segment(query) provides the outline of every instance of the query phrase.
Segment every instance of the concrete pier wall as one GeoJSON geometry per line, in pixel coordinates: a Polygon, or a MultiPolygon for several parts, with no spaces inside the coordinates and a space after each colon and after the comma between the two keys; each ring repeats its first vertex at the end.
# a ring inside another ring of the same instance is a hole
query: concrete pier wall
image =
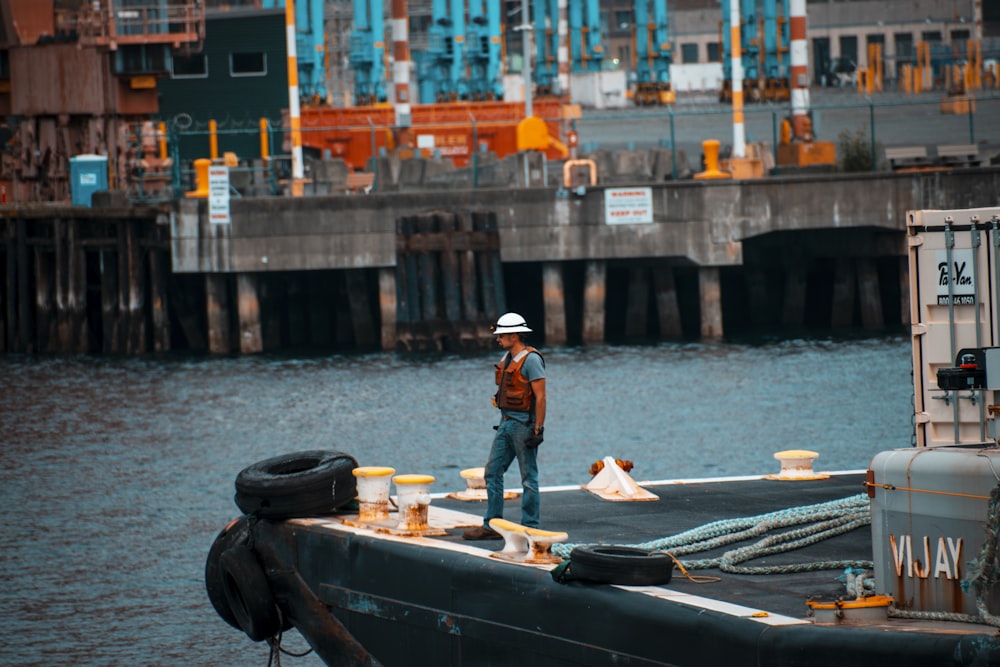
{"type": "Polygon", "coordinates": [[[180,273],[312,270],[395,266],[396,259],[396,222],[401,218],[436,210],[493,212],[497,218],[503,263],[666,257],[680,258],[699,266],[741,266],[743,241],[775,232],[859,228],[905,231],[905,211],[913,209],[993,206],[1000,197],[1000,168],[944,172],[866,175],[830,175],[723,182],[680,182],[630,188],[589,188],[581,195],[553,188],[503,190],[487,189],[299,198],[231,199],[231,225],[209,225],[205,200],[180,200],[170,215],[173,270],[180,273]],[[649,190],[652,204],[652,223],[613,224],[605,213],[609,190],[649,190]]]}
{"type": "Polygon", "coordinates": [[[97,352],[127,354],[186,349],[224,354],[307,347],[329,349],[471,349],[491,344],[487,323],[500,312],[513,309],[527,316],[545,345],[708,338],[759,332],[827,332],[858,328],[877,330],[908,325],[905,216],[906,210],[1000,206],[1000,168],[856,176],[786,177],[723,183],[682,182],[573,191],[557,188],[483,189],[291,198],[232,199],[230,224],[210,225],[205,201],[182,200],[163,207],[85,208],[57,205],[0,208],[0,352],[97,352]],[[614,221],[622,198],[637,205],[623,225],[614,221]]]}

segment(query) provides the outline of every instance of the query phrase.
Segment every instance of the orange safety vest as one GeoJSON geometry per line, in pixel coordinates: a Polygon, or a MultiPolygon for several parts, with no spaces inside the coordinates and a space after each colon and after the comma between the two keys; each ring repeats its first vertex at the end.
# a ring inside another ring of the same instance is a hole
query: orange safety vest
{"type": "Polygon", "coordinates": [[[526,345],[525,352],[515,361],[509,354],[504,357],[506,363],[495,365],[495,379],[498,389],[495,398],[496,406],[502,410],[529,412],[534,409],[534,396],[530,381],[521,374],[521,367],[531,352],[538,354],[544,366],[544,359],[537,349],[526,345]]]}

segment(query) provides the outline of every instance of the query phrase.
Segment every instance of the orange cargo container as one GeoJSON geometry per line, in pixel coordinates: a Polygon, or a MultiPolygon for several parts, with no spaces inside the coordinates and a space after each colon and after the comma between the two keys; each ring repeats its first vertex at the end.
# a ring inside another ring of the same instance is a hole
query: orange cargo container
{"type": "MultiPolygon", "coordinates": [[[[439,104],[415,105],[411,107],[411,125],[404,133],[394,127],[395,115],[391,105],[338,108],[310,107],[301,110],[302,146],[322,156],[342,158],[352,170],[365,170],[367,159],[384,148],[387,153],[399,147],[419,148],[426,156],[436,152],[453,160],[457,167],[468,166],[474,147],[474,141],[501,157],[517,152],[516,132],[518,123],[524,118],[525,106],[523,102],[453,102],[439,104]]],[[[566,107],[560,99],[542,99],[533,100],[533,115],[544,120],[551,137],[559,141],[565,136],[566,107]]],[[[554,145],[547,153],[554,160],[565,155],[554,145]]]]}

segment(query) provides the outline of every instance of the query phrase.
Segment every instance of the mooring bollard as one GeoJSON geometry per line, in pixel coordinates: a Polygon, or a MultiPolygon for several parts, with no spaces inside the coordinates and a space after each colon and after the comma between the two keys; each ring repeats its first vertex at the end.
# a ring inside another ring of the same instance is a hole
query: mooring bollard
{"type": "Polygon", "coordinates": [[[390,508],[389,497],[391,476],[396,470],[390,467],[364,466],[353,469],[352,474],[357,478],[357,494],[359,505],[358,521],[364,523],[374,523],[388,519],[390,508]]]}
{"type": "Polygon", "coordinates": [[[399,519],[397,529],[404,531],[423,531],[428,529],[428,508],[431,501],[429,490],[435,479],[432,475],[404,474],[393,477],[397,490],[397,499],[399,519]]]}

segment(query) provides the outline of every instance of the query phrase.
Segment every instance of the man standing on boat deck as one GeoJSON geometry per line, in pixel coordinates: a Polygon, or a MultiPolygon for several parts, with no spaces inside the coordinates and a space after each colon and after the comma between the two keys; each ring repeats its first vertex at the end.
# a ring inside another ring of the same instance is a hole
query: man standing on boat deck
{"type": "Polygon", "coordinates": [[[506,313],[499,318],[493,330],[499,346],[506,351],[495,371],[497,390],[493,402],[500,411],[500,420],[484,472],[488,501],[483,525],[465,531],[463,537],[468,540],[500,539],[500,535],[489,527],[489,520],[503,517],[504,475],[514,459],[518,461],[523,489],[521,524],[530,527],[539,527],[540,504],[537,463],[537,448],[543,438],[546,404],[544,359],[536,349],[525,344],[523,334],[532,332],[524,318],[516,313],[506,313]]]}

